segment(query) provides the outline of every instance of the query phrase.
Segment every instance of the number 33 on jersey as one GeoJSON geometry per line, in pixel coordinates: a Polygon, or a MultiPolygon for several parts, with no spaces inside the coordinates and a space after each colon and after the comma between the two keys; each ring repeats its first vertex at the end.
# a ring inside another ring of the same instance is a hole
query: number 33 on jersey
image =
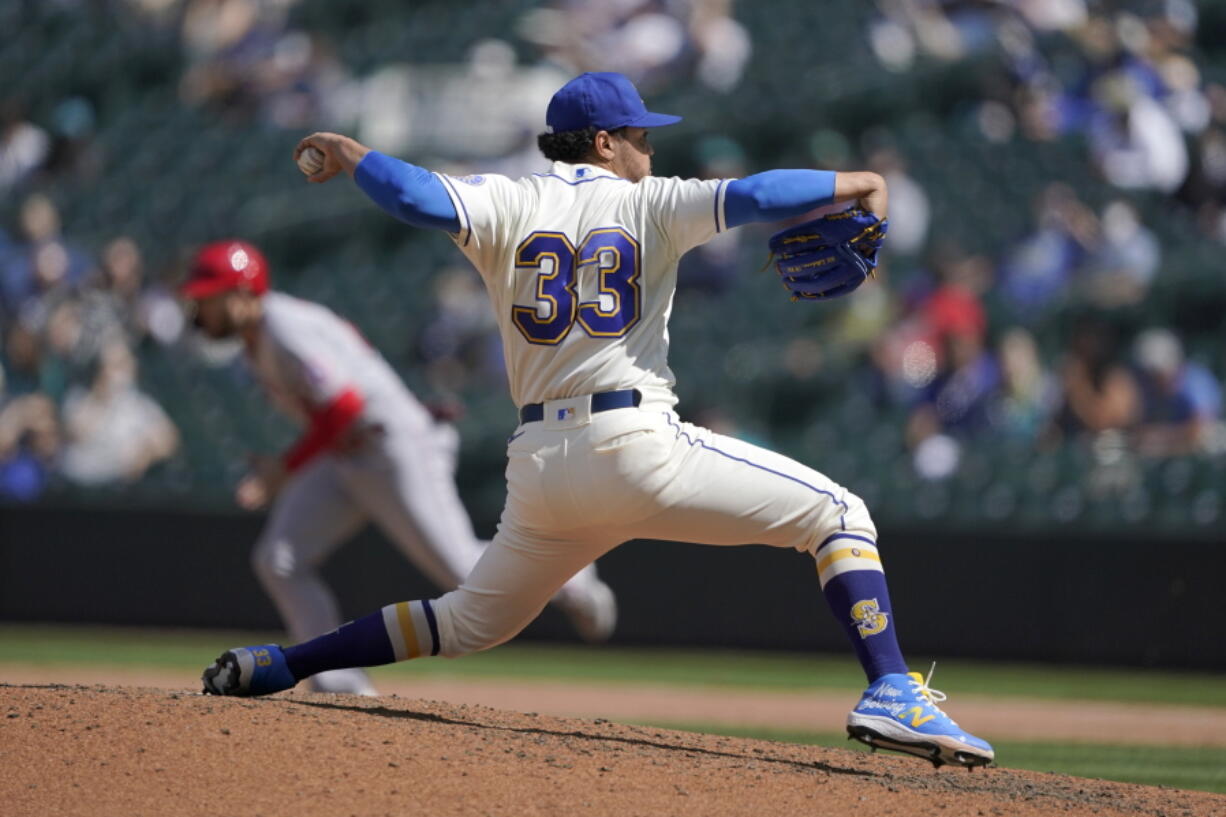
{"type": "Polygon", "coordinates": [[[513,322],[529,343],[558,344],[565,338],[577,321],[591,338],[621,337],[638,322],[641,305],[639,244],[624,228],[613,227],[591,230],[576,249],[563,233],[534,231],[516,250],[516,272],[535,275],[537,304],[530,306],[514,305],[511,309],[513,322]],[[597,300],[579,302],[578,285],[579,279],[597,281],[597,300]]]}
{"type": "Polygon", "coordinates": [[[724,181],[648,177],[635,184],[592,165],[555,163],[549,172],[515,180],[497,174],[459,178],[441,176],[459,216],[460,231],[451,237],[483,276],[500,328],[512,397],[517,405],[583,394],[656,385],[670,390],[674,380],[667,364],[667,325],[676,279],[676,263],[682,254],[726,228],[723,210],[724,181]]]}

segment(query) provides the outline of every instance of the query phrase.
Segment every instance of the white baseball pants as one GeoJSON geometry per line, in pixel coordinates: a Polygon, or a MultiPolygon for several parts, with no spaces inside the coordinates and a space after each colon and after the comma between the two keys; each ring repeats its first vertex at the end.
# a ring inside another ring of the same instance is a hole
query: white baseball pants
{"type": "Polygon", "coordinates": [[[438,625],[441,655],[456,656],[492,647],[513,637],[540,613],[548,599],[569,577],[618,544],[633,539],[672,540],[717,545],[764,544],[813,552],[832,534],[846,532],[873,543],[877,532],[862,500],[818,472],[777,453],[680,421],[667,402],[645,400],[641,406],[590,414],[590,396],[546,402],[544,420],[522,425],[508,443],[508,498],[496,536],[462,584],[433,603],[438,625]]]}

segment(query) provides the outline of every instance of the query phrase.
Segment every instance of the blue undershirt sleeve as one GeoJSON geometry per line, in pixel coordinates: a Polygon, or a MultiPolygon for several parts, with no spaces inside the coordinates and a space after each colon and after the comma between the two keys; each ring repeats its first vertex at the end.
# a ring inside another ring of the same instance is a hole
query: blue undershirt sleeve
{"type": "Polygon", "coordinates": [[[753,222],[772,222],[796,216],[833,201],[836,172],[801,169],[780,169],[767,171],[732,181],[727,186],[725,194],[725,221],[730,228],[753,222]]]}
{"type": "Polygon", "coordinates": [[[458,233],[461,226],[455,207],[442,182],[428,170],[375,151],[369,151],[355,168],[354,179],[359,188],[382,209],[393,217],[417,227],[442,229],[450,233],[458,233]]]}

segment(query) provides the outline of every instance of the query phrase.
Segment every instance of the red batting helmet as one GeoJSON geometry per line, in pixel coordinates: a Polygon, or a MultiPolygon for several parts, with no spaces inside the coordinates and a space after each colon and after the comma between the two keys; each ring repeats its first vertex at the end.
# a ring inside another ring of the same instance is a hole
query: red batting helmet
{"type": "Polygon", "coordinates": [[[252,244],[235,239],[212,242],[202,248],[196,256],[186,281],[182,284],[180,290],[186,297],[196,299],[236,289],[248,291],[259,296],[268,291],[268,264],[262,253],[252,244]]]}

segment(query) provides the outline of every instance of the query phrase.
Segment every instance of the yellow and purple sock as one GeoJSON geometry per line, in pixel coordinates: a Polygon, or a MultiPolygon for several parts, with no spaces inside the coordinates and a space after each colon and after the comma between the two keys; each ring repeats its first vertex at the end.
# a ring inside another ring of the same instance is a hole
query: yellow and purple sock
{"type": "Polygon", "coordinates": [[[300,644],[283,648],[287,666],[297,681],[326,670],[384,665],[425,655],[437,655],[440,649],[437,624],[430,601],[423,600],[398,603],[386,606],[378,612],[348,622],[336,630],[300,644]]]}
{"type": "Polygon", "coordinates": [[[849,533],[836,533],[824,541],[815,554],[820,585],[832,611],[847,633],[870,684],[884,674],[908,672],[898,644],[885,575],[875,542],[865,537],[849,533]]]}

